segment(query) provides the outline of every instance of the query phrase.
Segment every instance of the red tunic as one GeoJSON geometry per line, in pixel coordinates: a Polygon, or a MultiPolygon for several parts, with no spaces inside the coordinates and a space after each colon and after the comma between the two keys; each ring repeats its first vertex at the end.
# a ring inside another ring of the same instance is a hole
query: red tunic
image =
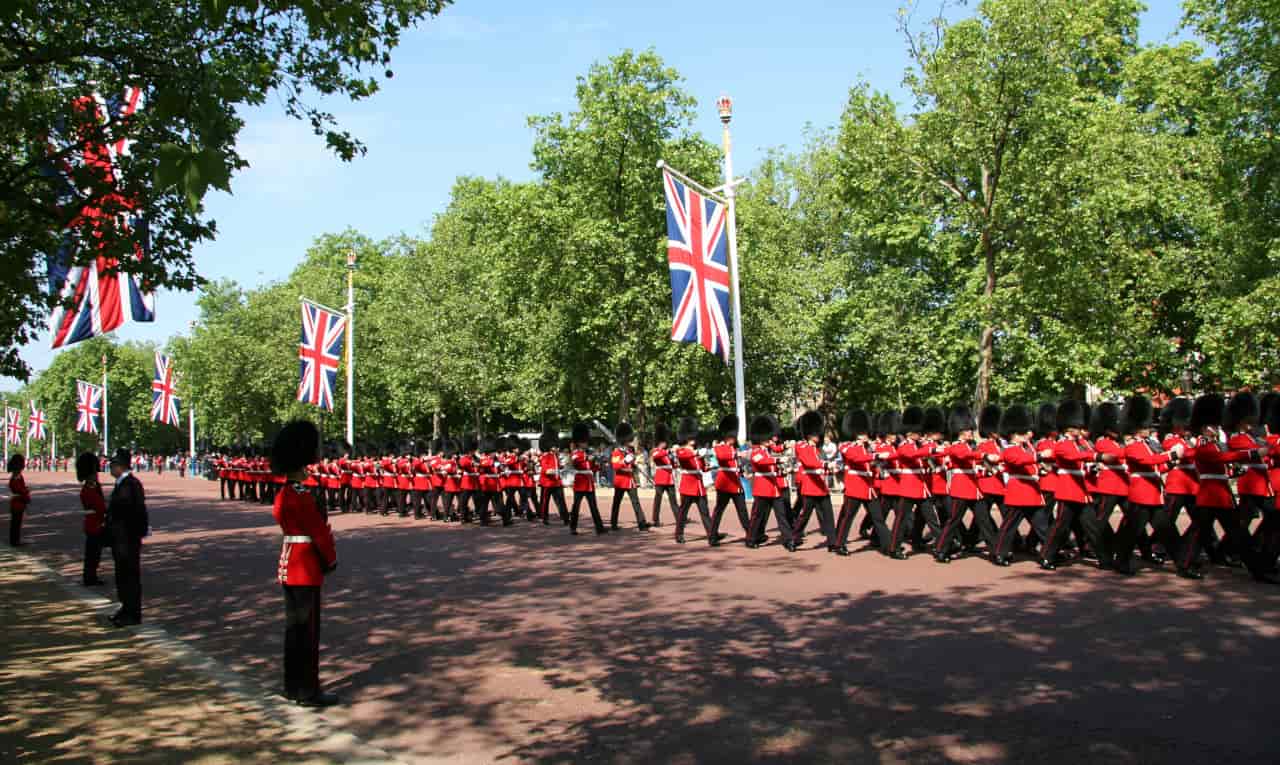
{"type": "Polygon", "coordinates": [[[926,441],[925,445],[931,450],[931,456],[926,464],[928,475],[928,485],[930,493],[934,496],[948,496],[947,462],[946,450],[933,441],[926,441]]]}
{"type": "Polygon", "coordinates": [[[1043,507],[1043,497],[1039,487],[1037,454],[1031,447],[1024,445],[1013,445],[1001,451],[1001,458],[1009,479],[1005,489],[1005,503],[1011,507],[1043,507]]]}
{"type": "Polygon", "coordinates": [[[413,473],[412,460],[403,457],[396,460],[395,464],[396,474],[396,487],[402,491],[407,491],[413,489],[413,473]]]}
{"type": "Polygon", "coordinates": [[[867,500],[874,497],[872,463],[875,457],[862,443],[854,442],[847,442],[840,447],[840,453],[845,464],[844,483],[844,495],[849,498],[859,500],[867,500]]]}
{"type": "Polygon", "coordinates": [[[899,487],[900,483],[898,472],[897,446],[889,441],[882,441],[877,445],[875,455],[882,465],[881,476],[879,483],[879,490],[884,497],[895,498],[901,496],[899,487]]]}
{"type": "Polygon", "coordinates": [[[978,481],[979,488],[985,497],[1003,497],[1006,492],[1005,485],[1001,475],[1001,467],[999,463],[993,464],[986,461],[986,455],[993,455],[1000,456],[1003,450],[997,439],[989,438],[979,443],[977,450],[983,458],[980,463],[983,467],[983,472],[978,481]]]}
{"type": "Polygon", "coordinates": [[[461,474],[461,482],[460,486],[462,491],[473,491],[479,489],[478,472],[474,458],[470,455],[464,455],[457,460],[457,467],[461,474]]]}
{"type": "Polygon", "coordinates": [[[573,491],[579,493],[594,492],[595,484],[595,467],[584,450],[579,449],[572,452],[571,461],[574,472],[573,491]]]}
{"type": "Polygon", "coordinates": [[[1163,481],[1158,467],[1169,464],[1170,454],[1162,452],[1158,453],[1153,450],[1149,442],[1143,439],[1136,439],[1125,445],[1125,455],[1129,478],[1128,502],[1139,505],[1158,506],[1163,504],[1163,481]]]}
{"type": "Polygon", "coordinates": [[[1234,497],[1231,491],[1228,469],[1231,464],[1247,460],[1251,456],[1249,452],[1240,450],[1223,450],[1217,441],[1201,438],[1195,448],[1195,461],[1199,476],[1199,482],[1196,498],[1196,506],[1225,509],[1234,507],[1234,497]]]}
{"type": "Polygon", "coordinates": [[[439,456],[431,456],[425,463],[427,469],[430,474],[430,488],[437,491],[443,490],[445,483],[445,476],[441,466],[443,462],[443,458],[439,456]]]}
{"type": "Polygon", "coordinates": [[[539,485],[544,488],[562,487],[558,455],[552,452],[543,452],[539,459],[539,485]]]}
{"type": "Polygon", "coordinates": [[[443,477],[443,488],[446,494],[457,494],[461,492],[461,483],[457,459],[449,458],[442,458],[439,464],[439,469],[443,477]]]}
{"type": "MultiPolygon", "coordinates": [[[[1040,475],[1039,484],[1042,494],[1056,494],[1056,490],[1057,476],[1055,471],[1048,471],[1040,475]]],[[[1041,438],[1035,445],[1035,450],[1039,452],[1055,450],[1057,441],[1049,438],[1041,438]]]]}
{"type": "Polygon", "coordinates": [[[425,492],[431,489],[432,480],[430,467],[428,460],[416,457],[410,461],[413,476],[412,481],[412,487],[414,491],[421,492],[425,492]]]}
{"type": "Polygon", "coordinates": [[[801,496],[829,496],[829,491],[825,480],[826,470],[819,448],[808,442],[796,444],[795,451],[796,458],[799,468],[799,488],[801,496]]]}
{"type": "Polygon", "coordinates": [[[83,507],[86,512],[83,523],[83,530],[86,535],[97,535],[102,532],[105,527],[106,517],[106,504],[101,486],[96,484],[92,486],[83,486],[80,493],[80,499],[83,507]]]}
{"type": "Polygon", "coordinates": [[[535,487],[534,474],[535,470],[530,456],[526,454],[519,457],[520,483],[521,488],[531,488],[535,487]]]}
{"type": "Polygon", "coordinates": [[[1162,446],[1166,451],[1170,451],[1177,446],[1182,446],[1185,450],[1176,463],[1172,463],[1170,471],[1166,474],[1164,490],[1167,495],[1196,495],[1198,488],[1198,474],[1194,464],[1195,450],[1181,435],[1171,434],[1164,439],[1162,446]]]}
{"type": "Polygon", "coordinates": [[[706,496],[705,488],[701,477],[706,467],[704,462],[692,448],[682,446],[676,449],[675,456],[681,472],[678,492],[684,496],[706,496]]]}
{"type": "Polygon", "coordinates": [[[396,488],[395,461],[392,457],[382,457],[379,464],[380,478],[380,484],[382,488],[396,488]]]}
{"type": "Polygon", "coordinates": [[[664,448],[653,449],[650,456],[654,472],[654,480],[655,486],[674,486],[674,475],[670,450],[664,448]]]}
{"type": "Polygon", "coordinates": [[[1056,484],[1055,499],[1059,501],[1084,504],[1091,500],[1086,479],[1086,465],[1096,460],[1096,453],[1085,439],[1062,438],[1054,446],[1054,462],[1058,479],[1056,484]]]}
{"type": "Polygon", "coordinates": [[[1271,434],[1267,436],[1266,443],[1271,448],[1267,456],[1267,461],[1270,467],[1269,476],[1273,492],[1278,497],[1277,504],[1280,510],[1280,434],[1271,434]]]}
{"type": "Polygon", "coordinates": [[[336,547],[330,527],[316,507],[313,497],[297,483],[289,482],[276,496],[273,508],[273,515],[284,535],[283,543],[278,565],[278,580],[281,584],[293,586],[318,586],[323,583],[324,573],[336,564],[336,547]]]}
{"type": "Polygon", "coordinates": [[[1247,452],[1249,456],[1239,465],[1243,470],[1237,481],[1237,493],[1241,496],[1253,496],[1270,497],[1274,496],[1269,475],[1269,467],[1258,451],[1262,446],[1253,436],[1247,433],[1237,433],[1230,436],[1227,445],[1228,450],[1247,452]]]}
{"type": "Polygon", "coordinates": [[[898,496],[913,499],[922,499],[929,496],[925,478],[924,460],[933,454],[930,446],[918,444],[908,439],[901,444],[893,455],[898,466],[896,471],[898,496]]]}
{"type": "Polygon", "coordinates": [[[978,487],[977,462],[982,456],[966,442],[957,442],[948,447],[945,453],[951,464],[948,483],[948,496],[960,500],[976,500],[982,497],[978,487]]]}
{"type": "Polygon", "coordinates": [[[768,499],[777,498],[780,494],[775,479],[778,466],[777,460],[771,449],[765,446],[755,446],[750,451],[749,458],[754,474],[752,485],[753,496],[768,499]]]}
{"type": "Polygon", "coordinates": [[[498,464],[493,455],[486,454],[481,457],[478,467],[480,490],[487,493],[495,493],[499,491],[499,485],[498,464]]]}
{"type": "MultiPolygon", "coordinates": [[[[785,468],[781,464],[781,460],[775,468],[775,484],[779,492],[778,496],[781,496],[781,492],[787,489],[789,485],[789,477],[785,468]]],[[[772,454],[777,458],[784,454],[785,450],[781,444],[777,443],[773,443],[769,447],[772,454]]]]}
{"type": "Polygon", "coordinates": [[[614,487],[623,490],[635,488],[634,469],[635,456],[630,450],[619,447],[612,450],[610,461],[614,474],[614,487]]]}
{"type": "Polygon", "coordinates": [[[10,507],[12,511],[19,512],[24,511],[30,503],[30,493],[26,485],[22,475],[20,473],[11,475],[8,486],[11,494],[10,503],[10,507]]]}
{"type": "Polygon", "coordinates": [[[1100,459],[1097,463],[1098,471],[1094,478],[1090,493],[1128,497],[1128,479],[1123,447],[1113,439],[1103,437],[1096,440],[1094,447],[1100,459]],[[1101,461],[1104,455],[1109,455],[1115,459],[1105,462],[1101,461]]]}
{"type": "Polygon", "coordinates": [[[717,468],[714,481],[717,492],[732,494],[743,494],[743,487],[741,479],[740,468],[738,464],[736,447],[728,443],[720,443],[713,448],[717,463],[717,468]]]}

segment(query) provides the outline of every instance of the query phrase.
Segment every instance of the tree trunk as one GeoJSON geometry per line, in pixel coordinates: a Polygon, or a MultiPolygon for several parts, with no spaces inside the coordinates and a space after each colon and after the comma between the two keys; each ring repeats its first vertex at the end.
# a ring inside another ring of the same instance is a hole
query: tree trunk
{"type": "Polygon", "coordinates": [[[974,403],[976,411],[981,412],[990,399],[990,388],[994,358],[994,325],[992,301],[996,287],[995,253],[991,238],[989,227],[984,227],[981,238],[986,274],[984,289],[983,321],[979,343],[979,363],[974,403]]]}
{"type": "Polygon", "coordinates": [[[474,418],[474,427],[475,435],[477,439],[481,436],[481,417],[479,408],[478,406],[473,408],[474,418]]]}
{"type": "Polygon", "coordinates": [[[616,421],[619,422],[629,419],[631,404],[631,383],[630,379],[631,367],[629,360],[624,358],[621,362],[619,384],[620,385],[619,392],[620,396],[619,401],[618,412],[616,421]]]}
{"type": "Polygon", "coordinates": [[[432,420],[433,440],[437,440],[442,438],[443,434],[442,430],[443,426],[443,418],[442,414],[438,409],[433,413],[432,420]]]}

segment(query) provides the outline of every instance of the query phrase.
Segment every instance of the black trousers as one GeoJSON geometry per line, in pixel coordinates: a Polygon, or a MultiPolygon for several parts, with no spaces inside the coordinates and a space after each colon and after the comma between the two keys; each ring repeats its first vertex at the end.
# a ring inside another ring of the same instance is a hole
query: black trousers
{"type": "Polygon", "coordinates": [[[1240,500],[1241,511],[1244,515],[1246,530],[1254,515],[1260,515],[1262,519],[1253,536],[1254,546],[1264,558],[1264,563],[1269,570],[1275,568],[1277,558],[1280,554],[1280,511],[1277,510],[1274,498],[1251,495],[1241,495],[1240,500]]]}
{"type": "Polygon", "coordinates": [[[284,649],[284,692],[288,699],[310,699],[319,694],[319,638],[321,603],[321,588],[317,586],[297,586],[283,585],[286,619],[284,649]]]}
{"type": "Polygon", "coordinates": [[[888,553],[898,552],[904,541],[908,540],[917,541],[914,535],[915,527],[915,518],[917,514],[921,515],[927,525],[931,528],[938,527],[937,536],[941,534],[940,525],[935,511],[927,498],[919,498],[899,497],[890,536],[890,546],[886,549],[888,553]]]}
{"type": "Polygon", "coordinates": [[[934,496],[919,500],[913,513],[910,539],[913,548],[924,548],[927,544],[923,534],[926,528],[930,531],[931,539],[936,541],[941,535],[942,522],[938,504],[943,498],[934,496]]]}
{"type": "Polygon", "coordinates": [[[680,504],[676,512],[676,536],[677,540],[683,540],[684,530],[688,520],[689,509],[696,504],[702,522],[709,542],[716,541],[712,534],[712,523],[708,508],[708,504],[705,496],[695,495],[682,495],[680,504]]]}
{"type": "Polygon", "coordinates": [[[992,552],[992,560],[997,561],[1007,558],[1011,555],[1014,539],[1017,534],[1017,527],[1026,516],[1036,508],[1034,507],[1012,506],[1005,504],[1003,508],[1003,519],[997,536],[996,545],[992,552]]]}
{"type": "Polygon", "coordinates": [[[519,513],[520,497],[520,488],[508,488],[503,490],[503,494],[504,498],[502,508],[504,522],[511,522],[515,515],[519,513]]]}
{"type": "MultiPolygon", "coordinates": [[[[1102,526],[1102,534],[1107,546],[1104,551],[1109,555],[1113,556],[1111,549],[1113,545],[1115,531],[1112,527],[1110,522],[1113,512],[1118,508],[1122,509],[1126,498],[1117,495],[1099,494],[1095,498],[1095,504],[1097,517],[1102,526]]],[[[1095,551],[1099,556],[1099,560],[1103,560],[1104,549],[1095,551]]],[[[1107,560],[1111,560],[1110,556],[1107,560]]]]}
{"type": "Polygon", "coordinates": [[[1052,492],[1043,492],[1044,506],[1037,508],[1033,508],[1027,517],[1033,532],[1037,539],[1042,552],[1041,557],[1048,557],[1043,555],[1043,550],[1048,543],[1052,532],[1051,528],[1055,523],[1055,518],[1053,512],[1055,505],[1055,499],[1052,492]]]}
{"type": "Polygon", "coordinates": [[[637,527],[644,529],[647,525],[638,497],[638,493],[635,488],[623,489],[615,488],[611,505],[611,527],[617,529],[622,500],[628,497],[636,518],[637,527]]]}
{"type": "MultiPolygon", "coordinates": [[[[1156,531],[1157,538],[1164,547],[1169,556],[1178,561],[1178,539],[1167,520],[1163,506],[1152,506],[1126,502],[1123,508],[1124,519],[1113,537],[1112,547],[1113,565],[1123,571],[1131,570],[1134,549],[1139,540],[1139,536],[1144,532],[1149,522],[1156,531]]],[[[1149,551],[1151,545],[1148,540],[1147,549],[1143,552],[1149,551]]]]}
{"type": "Polygon", "coordinates": [[[543,487],[539,507],[539,514],[544,524],[549,525],[549,515],[550,503],[554,500],[562,525],[569,525],[569,516],[566,506],[563,487],[554,486],[552,487],[543,487]]]}
{"type": "Polygon", "coordinates": [[[478,509],[479,499],[479,492],[476,490],[463,490],[460,496],[458,511],[462,518],[463,522],[468,523],[472,522],[472,511],[478,509]]]}
{"type": "Polygon", "coordinates": [[[433,487],[427,494],[427,510],[431,516],[438,520],[443,520],[440,502],[443,489],[433,487]]]}
{"type": "Polygon", "coordinates": [[[949,497],[948,519],[936,541],[934,551],[935,557],[950,554],[957,536],[963,536],[963,521],[966,513],[972,513],[974,526],[988,550],[995,550],[998,542],[998,531],[990,512],[990,503],[986,498],[975,500],[949,497]]]}
{"type": "Polygon", "coordinates": [[[457,517],[454,505],[459,495],[457,492],[445,492],[443,502],[443,512],[447,520],[453,520],[457,517]]]}
{"type": "Polygon", "coordinates": [[[1052,562],[1067,539],[1070,531],[1078,526],[1089,546],[1097,554],[1100,568],[1108,568],[1111,564],[1111,545],[1103,523],[1091,504],[1065,501],[1058,501],[1055,521],[1049,532],[1048,542],[1042,547],[1041,558],[1052,562]]]}
{"type": "Polygon", "coordinates": [[[117,594],[120,601],[122,615],[135,619],[141,620],[141,580],[140,559],[142,539],[131,534],[122,523],[114,523],[110,526],[117,594]]]}
{"type": "Polygon", "coordinates": [[[592,516],[593,522],[597,533],[603,533],[605,529],[598,507],[594,491],[575,491],[573,504],[569,518],[569,524],[571,531],[577,531],[581,505],[585,501],[592,516]]]}
{"type": "Polygon", "coordinates": [[[11,508],[10,513],[9,536],[9,542],[11,546],[19,546],[21,539],[21,529],[25,514],[25,510],[14,510],[11,508]]]}
{"type": "Polygon", "coordinates": [[[519,490],[519,502],[527,520],[532,521],[537,517],[534,509],[537,503],[535,491],[533,487],[522,486],[519,490]]]}
{"type": "Polygon", "coordinates": [[[809,518],[816,512],[819,522],[821,531],[825,537],[828,548],[836,545],[836,537],[834,513],[829,495],[813,496],[802,496],[800,497],[801,509],[797,515],[793,529],[795,538],[803,538],[809,518]]]}
{"type": "Polygon", "coordinates": [[[98,572],[103,548],[111,548],[112,542],[109,531],[105,529],[97,534],[86,534],[85,549],[83,569],[83,580],[85,584],[98,580],[98,572]]]}
{"type": "Polygon", "coordinates": [[[724,512],[731,501],[734,506],[744,532],[750,539],[749,530],[750,524],[744,494],[742,493],[718,492],[716,503],[712,516],[712,534],[719,533],[720,525],[724,512]]]}
{"type": "Polygon", "coordinates": [[[674,485],[655,486],[655,495],[653,509],[652,525],[661,527],[660,514],[663,499],[666,498],[669,506],[674,515],[678,507],[676,497],[674,485]]]}
{"type": "Polygon", "coordinates": [[[791,543],[793,539],[793,533],[787,518],[786,508],[781,497],[758,497],[753,498],[753,503],[746,540],[746,544],[756,544],[764,539],[771,511],[775,517],[777,526],[784,544],[791,543]]]}
{"type": "Polygon", "coordinates": [[[855,499],[845,494],[836,522],[836,545],[842,548],[846,546],[855,520],[860,510],[865,511],[864,521],[870,521],[877,534],[880,535],[880,527],[885,527],[882,541],[888,540],[888,531],[881,514],[878,527],[871,511],[871,505],[877,501],[873,499],[855,499]]]}
{"type": "Polygon", "coordinates": [[[369,514],[377,512],[377,496],[378,488],[367,486],[363,489],[364,501],[364,512],[369,514]]]}
{"type": "Polygon", "coordinates": [[[489,512],[490,510],[501,518],[503,525],[511,525],[512,521],[510,510],[504,503],[501,491],[489,491],[483,493],[485,506],[486,510],[484,520],[487,523],[489,519],[489,512]]]}

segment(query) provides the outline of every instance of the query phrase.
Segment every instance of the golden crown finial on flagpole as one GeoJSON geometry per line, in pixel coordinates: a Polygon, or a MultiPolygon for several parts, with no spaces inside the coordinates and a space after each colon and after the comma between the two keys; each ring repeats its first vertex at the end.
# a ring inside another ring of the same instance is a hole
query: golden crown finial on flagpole
{"type": "Polygon", "coordinates": [[[726,94],[722,93],[718,99],[717,104],[720,120],[727,125],[730,121],[732,117],[732,111],[733,103],[731,98],[726,94]]]}

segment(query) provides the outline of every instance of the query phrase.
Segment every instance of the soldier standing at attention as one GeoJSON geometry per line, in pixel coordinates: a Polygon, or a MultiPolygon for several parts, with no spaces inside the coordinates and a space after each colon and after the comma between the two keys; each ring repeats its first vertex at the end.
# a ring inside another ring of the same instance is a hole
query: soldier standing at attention
{"type": "Polygon", "coordinates": [[[277,576],[283,590],[285,603],[284,697],[302,706],[323,707],[338,703],[338,697],[322,691],[319,682],[319,635],[321,611],[321,590],[325,576],[335,570],[337,565],[336,547],[330,527],[301,483],[305,476],[305,466],[314,460],[319,447],[318,432],[312,422],[294,421],[285,425],[278,434],[272,447],[270,460],[273,473],[285,476],[288,481],[277,495],[273,507],[273,516],[283,534],[277,576]]]}

